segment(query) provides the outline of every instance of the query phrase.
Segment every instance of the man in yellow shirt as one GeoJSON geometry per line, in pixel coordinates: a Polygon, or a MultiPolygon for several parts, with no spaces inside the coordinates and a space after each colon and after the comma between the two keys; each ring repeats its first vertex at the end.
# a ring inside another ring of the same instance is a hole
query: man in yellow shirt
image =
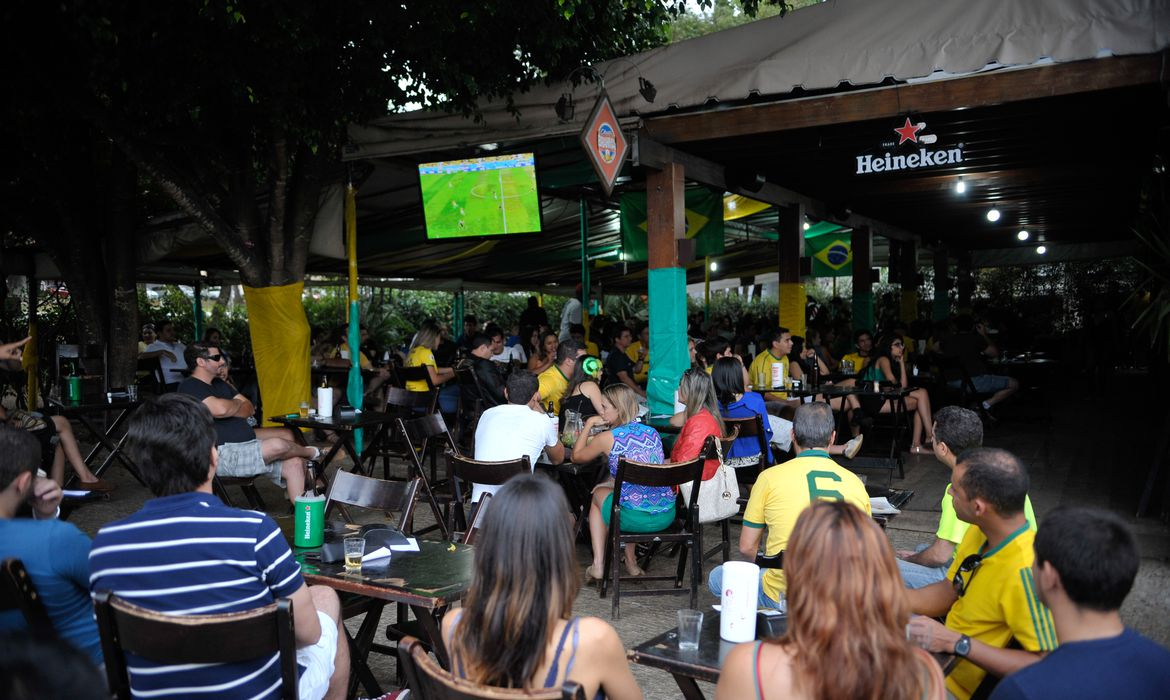
{"type": "Polygon", "coordinates": [[[789,375],[789,363],[788,354],[792,349],[792,336],[788,329],[783,327],[777,327],[768,335],[769,347],[754,358],[749,369],[749,375],[753,390],[763,395],[766,401],[787,401],[787,394],[782,391],[769,391],[774,385],[772,370],[772,364],[777,363],[781,365],[780,386],[783,387],[786,379],[789,375]]]}
{"type": "Polygon", "coordinates": [[[922,616],[912,618],[907,634],[929,651],[955,654],[961,659],[947,678],[947,691],[960,700],[971,698],[989,673],[1000,678],[1032,664],[1058,645],[1051,613],[1039,600],[1032,574],[1034,534],[1023,512],[1029,481],[1025,468],[1016,457],[1002,449],[978,448],[964,452],[954,470],[950,490],[957,517],[971,524],[956,551],[947,579],[923,588],[908,590],[912,610],[922,616]],[[946,615],[945,626],[931,618],[946,615]],[[1021,649],[1005,648],[1014,640],[1021,649]]]}
{"type": "MultiPolygon", "coordinates": [[[[869,497],[860,479],[853,473],[842,468],[830,458],[827,449],[835,440],[833,411],[828,404],[817,402],[799,405],[793,418],[792,441],[798,457],[763,471],[753,486],[745,512],[738,550],[745,556],[754,559],[758,551],[764,528],[769,532],[764,554],[771,556],[784,551],[792,529],[800,513],[815,500],[847,501],[871,514],[869,497]]],[[[761,569],[761,585],[758,603],[759,607],[778,608],[780,595],[787,589],[783,569],[761,569]]],[[[714,595],[722,596],[722,567],[716,567],[709,576],[709,588],[714,595]]]]}
{"type": "Polygon", "coordinates": [[[569,339],[559,343],[556,355],[556,363],[538,376],[538,390],[542,406],[546,407],[552,402],[554,414],[560,415],[560,402],[569,383],[569,378],[573,373],[578,357],[586,354],[584,348],[576,341],[569,339]]]}
{"type": "Polygon", "coordinates": [[[587,354],[599,357],[600,355],[599,348],[597,344],[586,339],[585,334],[585,327],[581,324],[570,324],[570,335],[571,339],[581,344],[587,354]]]}
{"type": "Polygon", "coordinates": [[[640,328],[638,334],[638,340],[630,344],[625,350],[627,357],[641,369],[636,369],[633,379],[638,385],[645,386],[648,379],[649,367],[649,324],[643,324],[640,328]]]}
{"type": "Polygon", "coordinates": [[[840,361],[843,363],[848,361],[853,363],[853,373],[860,373],[873,348],[873,337],[871,331],[864,329],[860,329],[854,333],[854,337],[856,350],[843,356],[840,361]]]}

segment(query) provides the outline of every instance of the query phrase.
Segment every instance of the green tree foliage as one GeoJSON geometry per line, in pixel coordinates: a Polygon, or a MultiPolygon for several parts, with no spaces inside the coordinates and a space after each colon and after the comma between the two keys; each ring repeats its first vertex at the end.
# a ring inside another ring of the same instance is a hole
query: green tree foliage
{"type": "Polygon", "coordinates": [[[670,26],[670,42],[678,42],[731,28],[754,21],[785,14],[791,10],[819,3],[823,0],[784,0],[774,1],[766,0],[762,3],[757,0],[716,0],[700,8],[698,12],[689,12],[675,19],[670,26]]]}

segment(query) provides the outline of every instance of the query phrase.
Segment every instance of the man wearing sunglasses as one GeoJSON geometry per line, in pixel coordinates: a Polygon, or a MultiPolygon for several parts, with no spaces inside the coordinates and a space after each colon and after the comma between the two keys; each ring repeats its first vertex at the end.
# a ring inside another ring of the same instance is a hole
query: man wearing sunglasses
{"type": "Polygon", "coordinates": [[[305,461],[319,457],[319,449],[312,447],[304,447],[267,429],[261,434],[246,421],[256,410],[250,400],[216,375],[226,359],[221,349],[203,341],[195,341],[185,348],[185,358],[188,366],[192,368],[191,375],[179,383],[178,392],[192,396],[206,406],[214,419],[218,457],[218,474],[222,476],[249,477],[268,474],[274,483],[284,484],[290,503],[305,492],[305,461]]]}
{"type": "Polygon", "coordinates": [[[947,678],[947,691],[961,700],[970,698],[989,675],[999,678],[1032,664],[1058,645],[1051,614],[1039,600],[1032,574],[1034,534],[1023,511],[1029,483],[1027,472],[1021,462],[1009,452],[994,448],[975,448],[961,454],[954,469],[950,491],[957,518],[971,524],[958,547],[945,580],[908,592],[912,610],[922,616],[911,619],[907,634],[932,652],[953,653],[961,659],[947,678]],[[930,618],[945,615],[945,626],[930,618]]]}

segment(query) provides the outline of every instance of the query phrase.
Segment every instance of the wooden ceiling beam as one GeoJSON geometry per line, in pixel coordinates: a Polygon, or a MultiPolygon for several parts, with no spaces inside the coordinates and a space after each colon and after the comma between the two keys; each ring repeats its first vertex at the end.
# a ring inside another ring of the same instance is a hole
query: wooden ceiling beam
{"type": "Polygon", "coordinates": [[[896,117],[909,113],[939,112],[1156,83],[1163,78],[1163,58],[1161,54],[1111,57],[1020,69],[1004,69],[957,78],[855,91],[851,92],[646,119],[641,127],[647,136],[664,145],[764,134],[804,128],[896,117]]]}

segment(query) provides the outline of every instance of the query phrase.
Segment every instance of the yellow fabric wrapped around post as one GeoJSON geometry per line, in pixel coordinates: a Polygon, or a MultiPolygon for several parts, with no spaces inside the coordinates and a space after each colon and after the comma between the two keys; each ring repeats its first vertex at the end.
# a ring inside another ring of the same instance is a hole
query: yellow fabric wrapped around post
{"type": "Polygon", "coordinates": [[[900,304],[900,320],[905,323],[910,324],[918,318],[918,293],[916,289],[912,289],[902,288],[900,304]]]}
{"type": "Polygon", "coordinates": [[[288,285],[257,288],[243,287],[248,312],[249,326],[258,381],[264,409],[264,426],[276,425],[268,417],[297,413],[301,402],[310,399],[310,330],[302,301],[303,281],[288,285]]]}
{"type": "Polygon", "coordinates": [[[803,282],[800,283],[779,283],[779,325],[788,329],[793,336],[805,337],[806,328],[806,314],[807,296],[805,286],[803,282]]]}

